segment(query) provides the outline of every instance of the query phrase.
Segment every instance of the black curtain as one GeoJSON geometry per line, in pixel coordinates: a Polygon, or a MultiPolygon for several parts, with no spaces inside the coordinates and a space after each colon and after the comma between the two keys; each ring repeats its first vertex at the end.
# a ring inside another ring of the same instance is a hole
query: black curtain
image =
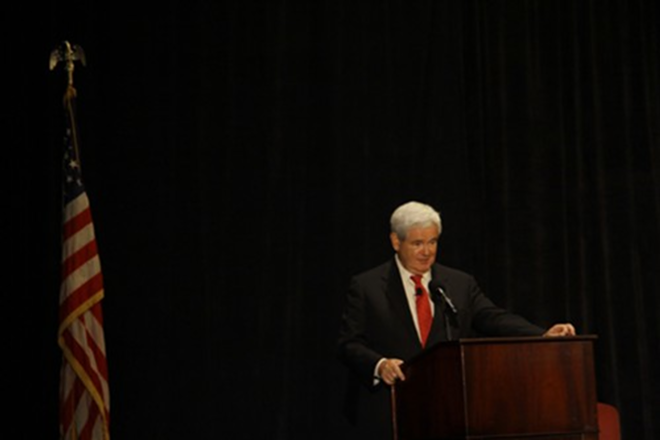
{"type": "Polygon", "coordinates": [[[39,421],[30,425],[11,425],[16,438],[56,438],[59,353],[56,342],[59,277],[60,175],[64,73],[47,71],[48,53],[65,39],[84,47],[88,65],[75,67],[83,172],[92,206],[105,281],[104,315],[111,388],[111,432],[114,439],[234,438],[239,439],[342,438],[345,427],[340,411],[344,371],[333,356],[340,312],[349,276],[390,258],[388,217],[397,204],[413,199],[433,204],[444,216],[439,261],[473,273],[491,298],[543,326],[570,320],[582,334],[596,334],[598,398],[620,409],[625,439],[659,439],[660,372],[660,282],[660,36],[657,5],[651,0],[551,1],[438,1],[320,2],[167,1],[152,5],[50,1],[48,14],[24,4],[17,15],[6,16],[11,105],[5,119],[12,154],[9,188],[16,214],[6,236],[20,239],[12,271],[21,280],[9,298],[10,322],[12,372],[2,379],[15,398],[12,410],[39,421]]]}

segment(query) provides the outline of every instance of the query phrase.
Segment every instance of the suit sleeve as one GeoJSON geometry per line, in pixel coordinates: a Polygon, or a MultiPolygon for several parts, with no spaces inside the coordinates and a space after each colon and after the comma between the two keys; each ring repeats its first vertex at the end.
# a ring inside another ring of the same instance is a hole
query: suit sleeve
{"type": "Polygon", "coordinates": [[[541,336],[546,330],[533,324],[524,318],[497,306],[483,293],[475,280],[470,277],[470,296],[469,306],[472,327],[479,335],[496,337],[501,336],[541,336]]]}
{"type": "Polygon", "coordinates": [[[373,386],[374,370],[377,363],[383,356],[371,348],[367,330],[368,310],[368,299],[365,290],[354,277],[350,284],[340,324],[340,333],[338,343],[338,358],[355,374],[361,382],[368,386],[373,386]]]}

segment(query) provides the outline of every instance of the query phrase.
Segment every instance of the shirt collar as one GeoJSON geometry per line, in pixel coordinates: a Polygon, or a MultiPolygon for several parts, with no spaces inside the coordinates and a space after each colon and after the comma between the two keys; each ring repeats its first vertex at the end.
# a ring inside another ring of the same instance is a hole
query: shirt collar
{"type": "MultiPolygon", "coordinates": [[[[414,274],[405,268],[400,259],[398,255],[399,254],[395,254],[395,260],[399,270],[403,282],[413,283],[411,278],[414,274]]],[[[428,285],[431,280],[431,269],[422,275],[422,279],[421,281],[424,286],[428,286],[428,285]]]]}

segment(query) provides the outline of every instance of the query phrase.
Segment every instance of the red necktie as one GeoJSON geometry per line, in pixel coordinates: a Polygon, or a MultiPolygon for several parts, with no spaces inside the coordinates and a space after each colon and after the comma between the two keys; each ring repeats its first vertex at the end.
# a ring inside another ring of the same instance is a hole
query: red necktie
{"type": "Polygon", "coordinates": [[[416,298],[415,296],[418,321],[420,331],[422,348],[426,343],[433,319],[430,305],[428,292],[421,282],[421,275],[413,275],[411,277],[415,284],[416,298]]]}

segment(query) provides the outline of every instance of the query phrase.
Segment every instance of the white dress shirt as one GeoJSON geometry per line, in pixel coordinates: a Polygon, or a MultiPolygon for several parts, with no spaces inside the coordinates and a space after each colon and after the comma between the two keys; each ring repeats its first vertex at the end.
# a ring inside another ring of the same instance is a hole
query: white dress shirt
{"type": "MultiPolygon", "coordinates": [[[[401,262],[397,254],[395,256],[395,260],[397,265],[408,303],[410,312],[419,338],[421,339],[416,306],[416,287],[414,282],[411,278],[414,274],[406,269],[401,262]]],[[[377,363],[374,370],[374,385],[378,384],[380,378],[378,375],[378,370],[382,362],[386,361],[386,358],[382,358],[377,363]]],[[[430,270],[422,275],[421,281],[428,291],[429,282],[431,281],[431,272],[430,270]]],[[[428,298],[430,304],[432,316],[434,315],[434,304],[429,295],[428,298]]]]}

